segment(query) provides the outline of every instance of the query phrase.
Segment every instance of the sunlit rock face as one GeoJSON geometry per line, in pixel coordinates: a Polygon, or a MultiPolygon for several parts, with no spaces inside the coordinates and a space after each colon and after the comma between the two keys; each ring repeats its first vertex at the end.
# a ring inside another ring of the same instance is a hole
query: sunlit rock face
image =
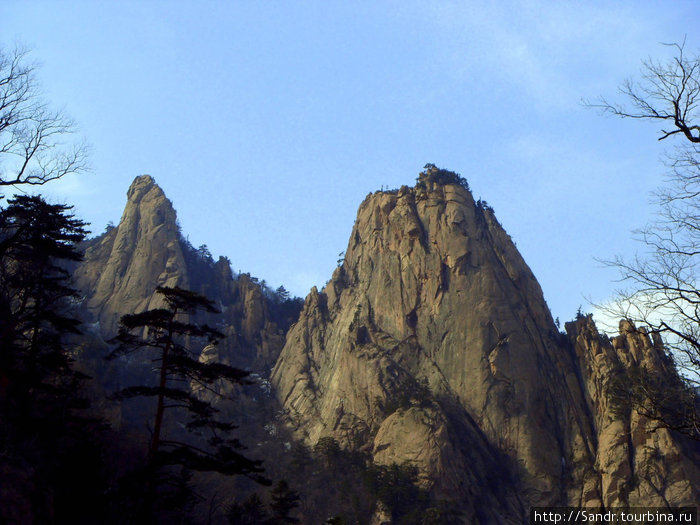
{"type": "MultiPolygon", "coordinates": [[[[635,365],[658,371],[670,370],[659,341],[623,322],[620,336],[611,340],[599,334],[590,318],[582,317],[567,325],[566,336],[556,329],[538,283],[486,203],[475,202],[465,183],[448,172],[430,168],[420,176],[416,187],[370,194],[360,206],[344,259],[323,290],[312,289],[294,326],[285,334],[298,309],[280,320],[278,298],[248,274],[234,275],[226,258],[214,261],[206,251],[196,250],[180,235],[173,206],[151,176],[136,177],[127,194],[127,202],[120,224],[87,243],[85,259],[74,271],[86,313],[105,339],[115,334],[121,315],[162,306],[154,292],[157,286],[180,286],[202,293],[214,301],[222,313],[204,319],[228,336],[215,347],[207,347],[200,357],[263,372],[272,370],[272,384],[286,420],[298,438],[312,446],[324,437],[333,437],[345,448],[366,451],[377,464],[412,463],[419,468],[419,483],[437,499],[456,501],[464,523],[524,523],[532,505],[642,506],[689,505],[700,501],[697,446],[633,413],[621,414],[613,410],[609,383],[635,365]]],[[[379,506],[374,521],[382,522],[379,506]]]]}
{"type": "Polygon", "coordinates": [[[87,305],[106,332],[115,332],[120,314],[138,312],[162,305],[154,295],[156,286],[174,286],[189,287],[187,273],[176,223],[176,213],[171,203],[151,176],[143,175],[135,179],[127,192],[127,202],[119,225],[105,234],[98,243],[87,250],[84,262],[75,273],[78,286],[88,294],[87,305]]]}
{"type": "Polygon", "coordinates": [[[377,463],[411,461],[420,468],[422,483],[437,495],[460,502],[468,522],[521,522],[530,505],[592,504],[612,502],[613,484],[602,471],[601,461],[629,463],[629,459],[601,452],[601,405],[595,401],[591,386],[603,365],[585,351],[587,336],[573,337],[577,347],[556,329],[536,279],[487,205],[474,201],[465,183],[433,167],[422,173],[416,187],[370,194],[360,206],[343,262],[322,291],[312,290],[273,370],[272,381],[289,423],[300,437],[312,445],[325,435],[335,437],[343,446],[371,451],[377,463]]]}

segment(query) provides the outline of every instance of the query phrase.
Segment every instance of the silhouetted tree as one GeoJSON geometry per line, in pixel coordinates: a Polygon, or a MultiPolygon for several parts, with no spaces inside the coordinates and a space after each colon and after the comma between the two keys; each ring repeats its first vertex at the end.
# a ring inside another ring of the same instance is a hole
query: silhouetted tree
{"type": "MultiPolygon", "coordinates": [[[[156,291],[164,300],[166,307],[123,316],[118,336],[113,341],[118,345],[109,357],[141,352],[147,353],[155,364],[156,384],[126,387],[116,394],[118,398],[153,397],[156,401],[145,475],[148,480],[146,484],[150,498],[156,498],[157,488],[167,485],[170,475],[167,466],[180,465],[193,471],[213,471],[228,475],[241,474],[263,484],[270,484],[262,475],[261,461],[252,460],[236,451],[242,447],[237,440],[227,436],[236,427],[232,423],[216,419],[217,410],[205,397],[204,393],[215,393],[213,386],[220,381],[243,384],[247,383],[248,372],[216,362],[200,362],[195,352],[188,347],[194,340],[201,339],[214,343],[224,336],[213,328],[190,321],[189,317],[199,311],[218,313],[212,301],[194,292],[180,288],[159,287],[156,291]],[[189,439],[180,438],[175,432],[165,432],[165,415],[172,410],[184,413],[177,420],[185,422],[185,428],[192,433],[189,439]]],[[[149,506],[153,502],[147,501],[145,512],[154,512],[149,506]]]]}
{"type": "Polygon", "coordinates": [[[395,463],[388,465],[370,464],[365,473],[365,482],[371,494],[375,495],[389,510],[395,523],[415,523],[420,522],[420,518],[427,509],[430,501],[428,493],[417,485],[418,477],[418,471],[416,467],[407,462],[399,465],[395,463]]]}
{"type": "MultiPolygon", "coordinates": [[[[12,370],[15,379],[21,379],[32,384],[40,384],[50,375],[68,370],[68,356],[62,345],[62,337],[68,333],[79,333],[78,327],[80,323],[73,315],[70,300],[79,296],[70,285],[70,274],[63,266],[66,261],[77,261],[82,257],[75,247],[86,235],[83,223],[67,213],[72,208],[62,205],[50,205],[39,196],[18,196],[8,202],[8,207],[0,211],[0,344],[2,348],[0,356],[0,373],[12,370]]],[[[6,376],[2,384],[9,384],[6,376]]]]}
{"type": "MultiPolygon", "coordinates": [[[[69,206],[48,204],[39,196],[16,196],[0,212],[0,441],[2,448],[0,463],[8,462],[31,470],[34,494],[24,494],[39,504],[33,505],[37,521],[53,519],[74,523],[87,515],[97,516],[103,501],[102,493],[106,488],[106,482],[100,470],[103,464],[98,439],[103,425],[84,414],[88,403],[80,394],[82,376],[71,368],[71,346],[66,337],[80,333],[74,308],[78,294],[71,286],[66,264],[80,260],[81,256],[76,246],[85,236],[84,223],[69,215],[69,206]]],[[[0,522],[11,508],[0,490],[0,522]]]]}
{"type": "Polygon", "coordinates": [[[335,438],[329,436],[321,437],[314,446],[313,450],[316,455],[323,463],[327,467],[333,467],[341,456],[342,450],[339,443],[335,438]]]}
{"type": "Polygon", "coordinates": [[[290,515],[295,508],[299,506],[299,494],[295,491],[291,489],[285,480],[280,480],[271,491],[271,497],[272,501],[270,504],[273,514],[271,522],[275,524],[290,523],[300,523],[299,519],[290,515]]]}
{"type": "Polygon", "coordinates": [[[282,302],[286,301],[290,298],[290,294],[289,293],[283,285],[282,285],[276,289],[276,294],[279,301],[282,302]]]}
{"type": "Polygon", "coordinates": [[[296,322],[303,305],[303,299],[296,297],[291,297],[290,293],[284,286],[280,286],[274,292],[271,303],[269,304],[271,316],[279,328],[286,331],[292,323],[296,322]]]}
{"type": "Polygon", "coordinates": [[[49,204],[38,196],[18,196],[8,202],[8,206],[0,212],[0,386],[6,409],[25,418],[36,417],[37,401],[41,396],[56,397],[62,388],[70,391],[78,377],[70,367],[69,353],[64,347],[65,334],[77,334],[79,322],[74,316],[71,302],[79,295],[70,285],[69,273],[62,265],[67,261],[76,261],[82,258],[75,245],[85,237],[84,224],[67,213],[71,207],[49,204]]]}
{"type": "Polygon", "coordinates": [[[87,148],[83,145],[68,146],[64,144],[65,138],[76,131],[75,123],[60,111],[52,110],[42,98],[35,75],[35,67],[27,62],[27,52],[21,49],[10,51],[0,49],[0,186],[17,185],[40,185],[72,173],[77,173],[86,170],[87,148]]]}
{"type": "MultiPolygon", "coordinates": [[[[13,481],[15,498],[24,497],[31,499],[33,518],[23,515],[22,520],[33,519],[37,522],[75,523],[100,519],[106,487],[100,440],[105,425],[85,413],[89,402],[80,394],[85,376],[72,369],[72,355],[75,349],[71,339],[79,334],[79,323],[74,310],[80,295],[71,287],[68,266],[82,258],[76,246],[86,235],[85,224],[71,216],[69,206],[49,204],[38,196],[21,195],[6,201],[0,215],[0,461],[5,483],[10,482],[7,467],[19,477],[31,475],[31,484],[13,481]]],[[[86,169],[87,148],[80,144],[70,145],[66,141],[76,130],[74,123],[60,111],[52,110],[42,98],[32,64],[27,63],[26,51],[17,48],[12,51],[0,50],[0,186],[40,185],[86,169]]],[[[12,493],[0,489],[0,521],[4,522],[17,506],[17,501],[2,501],[12,493]]]]}
{"type": "Polygon", "coordinates": [[[232,525],[257,525],[266,523],[269,517],[263,502],[256,492],[250,496],[241,504],[235,503],[228,508],[226,515],[228,522],[232,525]]]}
{"type": "Polygon", "coordinates": [[[211,253],[207,245],[206,244],[202,244],[197,250],[198,253],[201,258],[208,262],[213,263],[213,258],[211,253]]]}
{"type": "Polygon", "coordinates": [[[606,97],[599,97],[595,102],[583,101],[586,106],[600,109],[604,112],[618,117],[665,122],[671,123],[671,128],[661,129],[661,135],[658,140],[662,140],[679,133],[692,143],[700,143],[700,123],[698,111],[700,100],[700,56],[688,56],[685,52],[685,44],[666,44],[676,50],[675,57],[668,62],[659,62],[650,59],[642,62],[642,73],[640,81],[628,77],[618,89],[628,104],[611,102],[606,97]]]}

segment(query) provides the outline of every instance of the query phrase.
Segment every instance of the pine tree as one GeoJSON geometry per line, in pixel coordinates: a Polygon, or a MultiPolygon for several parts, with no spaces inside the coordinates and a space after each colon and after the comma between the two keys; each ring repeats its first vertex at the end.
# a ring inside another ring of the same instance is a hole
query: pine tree
{"type": "Polygon", "coordinates": [[[57,374],[70,375],[68,354],[63,347],[64,336],[69,333],[78,334],[80,321],[73,316],[71,301],[79,296],[70,285],[70,274],[65,268],[66,261],[79,261],[82,257],[75,245],[85,237],[84,223],[67,214],[71,207],[60,205],[50,205],[38,196],[18,196],[8,201],[8,206],[0,212],[0,373],[5,389],[26,392],[28,384],[49,388],[47,381],[55,379],[57,374]]]}
{"type": "MultiPolygon", "coordinates": [[[[237,384],[249,384],[248,372],[216,362],[200,362],[195,352],[187,346],[199,338],[215,344],[223,335],[210,326],[196,323],[192,319],[197,312],[218,313],[212,301],[194,292],[180,288],[160,287],[155,291],[164,299],[166,307],[123,316],[118,336],[112,341],[118,345],[111,354],[111,358],[136,352],[146,353],[155,364],[155,384],[130,386],[117,392],[117,398],[150,397],[155,398],[156,404],[147,456],[147,463],[143,474],[146,478],[146,492],[154,501],[171,481],[170,467],[178,465],[193,471],[213,471],[228,475],[244,475],[259,483],[270,484],[262,475],[261,461],[249,459],[237,451],[242,448],[238,440],[229,437],[230,431],[237,427],[233,424],[216,418],[217,410],[204,396],[194,392],[192,387],[211,393],[215,384],[221,381],[237,384]],[[187,420],[185,427],[190,433],[187,437],[167,427],[166,414],[179,411],[177,421],[187,420]]],[[[144,512],[154,513],[158,502],[146,501],[144,512]]]]}
{"type": "MultiPolygon", "coordinates": [[[[48,204],[40,196],[25,196],[11,198],[0,212],[0,443],[2,447],[0,463],[24,465],[16,475],[32,471],[32,494],[15,494],[15,498],[25,497],[43,504],[31,504],[37,521],[52,519],[68,522],[78,521],[87,514],[97,515],[106,482],[100,469],[103,464],[98,436],[102,428],[101,423],[85,415],[88,402],[80,396],[81,383],[85,376],[72,370],[71,347],[66,337],[80,333],[74,307],[78,294],[71,286],[67,264],[82,259],[76,245],[85,237],[84,224],[69,213],[70,206],[48,204]],[[82,505],[75,505],[78,497],[82,499],[82,505]]],[[[10,510],[0,490],[0,522],[5,517],[4,510],[10,510]]]]}
{"type": "Polygon", "coordinates": [[[0,397],[4,414],[8,417],[20,418],[23,425],[33,420],[42,420],[43,427],[53,418],[63,415],[56,413],[52,403],[47,406],[42,400],[55,400],[62,396],[66,399],[75,391],[76,382],[82,377],[71,369],[69,352],[65,346],[65,335],[78,334],[80,321],[74,316],[73,303],[78,294],[70,285],[70,274],[64,267],[67,262],[81,260],[81,255],[75,245],[85,237],[84,224],[68,213],[70,207],[62,205],[50,205],[38,196],[18,196],[8,201],[8,206],[0,211],[0,397]]]}
{"type": "Polygon", "coordinates": [[[272,523],[278,524],[285,523],[300,523],[299,519],[289,515],[295,508],[299,506],[299,494],[295,491],[291,489],[285,480],[280,480],[271,491],[272,502],[270,504],[273,514],[272,523]]]}

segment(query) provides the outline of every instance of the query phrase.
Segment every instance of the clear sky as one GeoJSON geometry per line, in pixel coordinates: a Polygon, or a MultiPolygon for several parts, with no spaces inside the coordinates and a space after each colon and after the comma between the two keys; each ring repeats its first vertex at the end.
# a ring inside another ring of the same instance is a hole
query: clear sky
{"type": "Polygon", "coordinates": [[[641,58],[671,56],[661,43],[686,40],[689,51],[700,49],[700,3],[693,1],[644,2],[420,1],[239,1],[4,1],[0,3],[0,44],[7,48],[19,42],[31,48],[46,97],[74,118],[92,148],[91,173],[44,188],[52,197],[75,205],[77,214],[101,233],[108,221],[119,221],[129,183],[139,174],[152,174],[174,204],[184,231],[194,246],[206,243],[214,255],[228,255],[235,271],[243,270],[304,297],[312,285],[322,286],[330,277],[339,253],[345,249],[359,204],[370,191],[412,183],[428,161],[467,178],[475,197],[487,200],[539,279],[554,316],[571,319],[579,306],[605,300],[617,286],[615,273],[594,259],[633,254],[638,247],[629,233],[654,217],[649,193],[664,181],[660,159],[667,144],[657,142],[657,129],[651,124],[608,118],[581,106],[580,98],[614,97],[620,81],[639,72],[641,58]]]}

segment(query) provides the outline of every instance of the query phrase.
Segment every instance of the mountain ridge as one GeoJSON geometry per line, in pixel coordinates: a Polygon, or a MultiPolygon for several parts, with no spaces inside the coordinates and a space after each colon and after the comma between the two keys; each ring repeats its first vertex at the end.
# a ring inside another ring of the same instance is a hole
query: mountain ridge
{"type": "MultiPolygon", "coordinates": [[[[106,339],[115,331],[120,315],[158,306],[153,294],[157,286],[187,286],[215,301],[223,314],[209,320],[227,336],[217,347],[209,347],[201,356],[254,371],[262,389],[239,400],[246,409],[266,414],[257,432],[259,443],[282,439],[273,471],[287,464],[286,446],[312,450],[330,444],[364,459],[367,468],[409,464],[417,469],[416,483],[435,503],[444,502],[459,512],[463,523],[525,523],[531,506],[564,505],[596,507],[691,504],[700,498],[699,451],[668,431],[651,431],[652,423],[632,413],[618,415],[612,408],[610,384],[635,365],[666,371],[662,345],[625,324],[618,338],[601,337],[590,317],[581,316],[559,333],[536,278],[486,202],[475,201],[464,178],[428,164],[414,186],[371,193],[361,202],[344,257],[323,289],[313,288],[302,303],[270,291],[248,274],[234,274],[226,257],[215,261],[206,250],[196,250],[181,236],[173,206],[151,176],[136,177],[127,194],[127,203],[119,225],[87,243],[85,258],[74,274],[85,297],[82,306],[106,339]]],[[[371,522],[392,521],[392,509],[377,501],[371,522]]],[[[302,496],[311,508],[318,508],[321,495],[312,491],[302,496]]],[[[242,416],[258,425],[255,413],[242,416]]]]}

